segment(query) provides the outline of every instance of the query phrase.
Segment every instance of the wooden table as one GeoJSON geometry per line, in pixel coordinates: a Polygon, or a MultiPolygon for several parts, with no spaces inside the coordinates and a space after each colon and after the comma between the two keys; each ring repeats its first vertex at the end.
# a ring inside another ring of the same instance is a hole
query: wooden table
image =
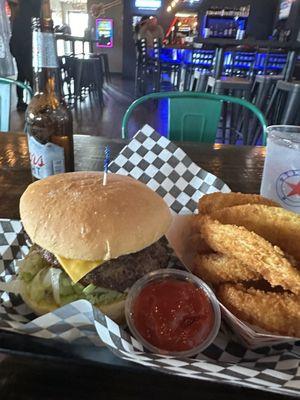
{"type": "MultiPolygon", "coordinates": [[[[225,181],[233,191],[240,191],[248,193],[258,193],[261,179],[265,154],[265,147],[241,147],[215,144],[215,145],[206,144],[182,143],[181,147],[191,158],[197,164],[225,181]]],[[[18,204],[21,195],[31,181],[31,177],[26,136],[22,134],[10,133],[0,133],[0,218],[19,218],[18,204]]],[[[75,170],[101,170],[103,166],[104,145],[110,144],[112,160],[127,142],[120,139],[110,139],[80,135],[75,135],[74,139],[75,153],[75,170]]]]}
{"type": "MultiPolygon", "coordinates": [[[[110,399],[184,399],[197,399],[200,395],[202,399],[233,399],[253,398],[261,400],[268,399],[284,399],[282,396],[215,382],[200,381],[162,374],[124,361],[116,357],[106,348],[89,348],[78,345],[70,345],[1,331],[0,336],[0,399],[56,399],[93,399],[97,398],[110,399]]],[[[264,148],[239,147],[216,145],[192,144],[186,143],[181,146],[196,163],[223,179],[234,190],[257,193],[259,189],[265,153],[264,148]]],[[[20,196],[31,180],[26,137],[21,134],[0,134],[0,218],[19,218],[18,203],[20,196]]],[[[124,141],[84,136],[75,136],[75,164],[77,170],[99,170],[103,164],[103,150],[106,143],[111,146],[112,158],[116,155],[125,143],[124,141]]]]}

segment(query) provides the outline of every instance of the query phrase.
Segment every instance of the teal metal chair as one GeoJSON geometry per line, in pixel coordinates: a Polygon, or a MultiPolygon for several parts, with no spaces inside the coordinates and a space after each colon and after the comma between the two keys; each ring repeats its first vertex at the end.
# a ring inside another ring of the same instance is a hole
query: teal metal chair
{"type": "MultiPolygon", "coordinates": [[[[170,140],[177,141],[193,141],[210,143],[214,143],[215,141],[224,103],[232,103],[234,105],[241,106],[245,109],[252,112],[257,118],[262,128],[262,144],[265,145],[266,141],[266,131],[267,123],[265,117],[257,107],[245,100],[229,96],[198,92],[162,92],[158,93],[152,93],[144,96],[133,102],[127,110],[123,118],[122,125],[122,138],[127,138],[128,134],[128,122],[132,113],[139,105],[151,100],[168,99],[168,136],[170,140]]],[[[249,130],[247,125],[249,118],[242,114],[238,114],[239,124],[243,133],[243,140],[244,144],[251,144],[251,140],[249,130]]]]}
{"type": "Polygon", "coordinates": [[[0,131],[5,132],[9,131],[10,112],[11,96],[11,85],[15,85],[20,87],[27,91],[30,99],[33,94],[31,87],[18,81],[8,78],[0,77],[0,131]]]}

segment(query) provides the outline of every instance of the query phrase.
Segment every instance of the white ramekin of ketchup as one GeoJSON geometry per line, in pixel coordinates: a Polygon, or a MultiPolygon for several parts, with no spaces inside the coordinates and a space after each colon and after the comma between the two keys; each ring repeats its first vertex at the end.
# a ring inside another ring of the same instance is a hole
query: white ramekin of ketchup
{"type": "Polygon", "coordinates": [[[190,273],[184,271],[172,269],[165,269],[149,273],[135,283],[129,292],[126,302],[125,309],[126,318],[129,329],[138,341],[143,344],[145,348],[155,353],[181,357],[189,357],[201,352],[211,344],[217,335],[220,328],[221,316],[219,304],[213,292],[202,280],[190,273]]]}

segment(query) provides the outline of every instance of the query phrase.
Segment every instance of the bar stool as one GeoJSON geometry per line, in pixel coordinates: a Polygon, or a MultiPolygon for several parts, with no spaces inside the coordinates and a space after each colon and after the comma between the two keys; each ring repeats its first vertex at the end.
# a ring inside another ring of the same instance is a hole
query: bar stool
{"type": "Polygon", "coordinates": [[[69,103],[73,97],[74,99],[74,89],[75,69],[75,65],[76,59],[72,56],[68,55],[64,55],[64,56],[59,57],[59,63],[61,72],[61,76],[63,87],[63,91],[65,98],[68,98],[69,103]]]}
{"type": "Polygon", "coordinates": [[[90,54],[91,59],[92,58],[99,58],[102,64],[102,70],[105,77],[106,84],[111,82],[111,74],[109,64],[108,54],[104,53],[94,53],[90,54]]]}
{"type": "Polygon", "coordinates": [[[195,48],[192,50],[188,50],[184,53],[183,62],[184,66],[183,66],[181,75],[182,79],[182,86],[184,91],[205,91],[206,89],[208,78],[212,73],[211,71],[212,69],[215,56],[215,50],[210,50],[208,49],[204,50],[195,48]]]}
{"type": "Polygon", "coordinates": [[[296,125],[300,124],[300,117],[299,113],[300,105],[300,81],[288,82],[281,80],[277,82],[277,83],[269,104],[266,111],[266,116],[269,121],[269,123],[273,124],[296,125]]]}
{"type": "Polygon", "coordinates": [[[204,74],[203,71],[195,70],[192,76],[189,81],[189,88],[187,88],[191,91],[201,92],[205,92],[207,86],[208,80],[210,76],[210,71],[206,71],[204,74]]]}
{"type": "MultiPolygon", "coordinates": [[[[253,84],[251,91],[251,102],[257,107],[264,113],[266,112],[271,96],[278,81],[283,79],[283,75],[256,75],[253,84]]],[[[261,132],[257,123],[256,126],[252,126],[251,129],[252,130],[251,134],[253,138],[253,144],[257,144],[261,132]]]]}
{"type": "Polygon", "coordinates": [[[147,65],[148,57],[147,44],[147,40],[143,38],[143,39],[138,40],[136,43],[136,56],[135,79],[135,95],[139,95],[140,94],[144,95],[146,92],[147,65]]]}
{"type": "Polygon", "coordinates": [[[251,102],[254,104],[263,112],[267,109],[268,103],[275,86],[278,81],[283,79],[283,75],[256,75],[254,81],[251,91],[251,102]]]}
{"type": "Polygon", "coordinates": [[[233,95],[236,97],[243,97],[248,100],[250,96],[251,88],[251,81],[248,79],[237,77],[221,77],[219,80],[214,77],[209,77],[206,88],[206,92],[211,92],[217,94],[226,94],[228,93],[233,95]]]}
{"type": "MultiPolygon", "coordinates": [[[[237,142],[237,132],[242,132],[244,143],[250,144],[248,138],[250,137],[248,133],[250,115],[248,111],[243,109],[237,105],[232,105],[229,107],[227,103],[224,103],[222,113],[222,124],[221,128],[222,136],[221,140],[225,143],[228,130],[229,132],[229,143],[233,144],[237,142]],[[233,125],[237,128],[232,129],[233,125]]],[[[251,90],[251,81],[248,79],[237,77],[222,77],[219,79],[209,76],[205,92],[211,92],[217,94],[225,94],[240,98],[249,99],[251,90]]]]}
{"type": "Polygon", "coordinates": [[[181,77],[182,65],[181,61],[173,57],[173,49],[166,49],[162,50],[161,40],[157,38],[154,38],[153,43],[153,57],[152,59],[154,68],[153,73],[154,71],[154,89],[156,92],[161,90],[161,86],[163,74],[167,74],[170,76],[173,87],[177,90],[179,90],[180,82],[181,77]],[[172,54],[168,54],[167,51],[172,51],[172,54]]]}
{"type": "Polygon", "coordinates": [[[86,58],[74,58],[75,62],[75,72],[74,83],[75,89],[74,91],[75,99],[82,99],[82,90],[85,88],[91,91],[96,92],[101,107],[104,105],[102,88],[103,90],[103,74],[101,61],[97,58],[86,58]]]}
{"type": "Polygon", "coordinates": [[[102,60],[103,67],[103,71],[105,75],[106,82],[109,83],[111,82],[111,74],[109,64],[108,54],[103,53],[99,55],[102,60]]]}

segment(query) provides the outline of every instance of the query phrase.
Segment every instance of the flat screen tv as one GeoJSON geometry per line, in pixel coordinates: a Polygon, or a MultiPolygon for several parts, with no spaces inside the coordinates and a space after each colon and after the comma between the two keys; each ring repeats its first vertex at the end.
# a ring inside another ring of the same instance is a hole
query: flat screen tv
{"type": "Polygon", "coordinates": [[[293,4],[295,0],[281,0],[280,3],[279,20],[287,19],[289,16],[291,11],[292,5],[293,4]]]}
{"type": "Polygon", "coordinates": [[[96,33],[97,47],[104,48],[112,48],[113,46],[113,33],[114,35],[113,28],[113,20],[108,18],[100,18],[96,19],[96,33]]]}
{"type": "Polygon", "coordinates": [[[135,7],[139,9],[152,10],[156,10],[161,7],[162,3],[162,1],[160,0],[135,0],[135,7]]]}

